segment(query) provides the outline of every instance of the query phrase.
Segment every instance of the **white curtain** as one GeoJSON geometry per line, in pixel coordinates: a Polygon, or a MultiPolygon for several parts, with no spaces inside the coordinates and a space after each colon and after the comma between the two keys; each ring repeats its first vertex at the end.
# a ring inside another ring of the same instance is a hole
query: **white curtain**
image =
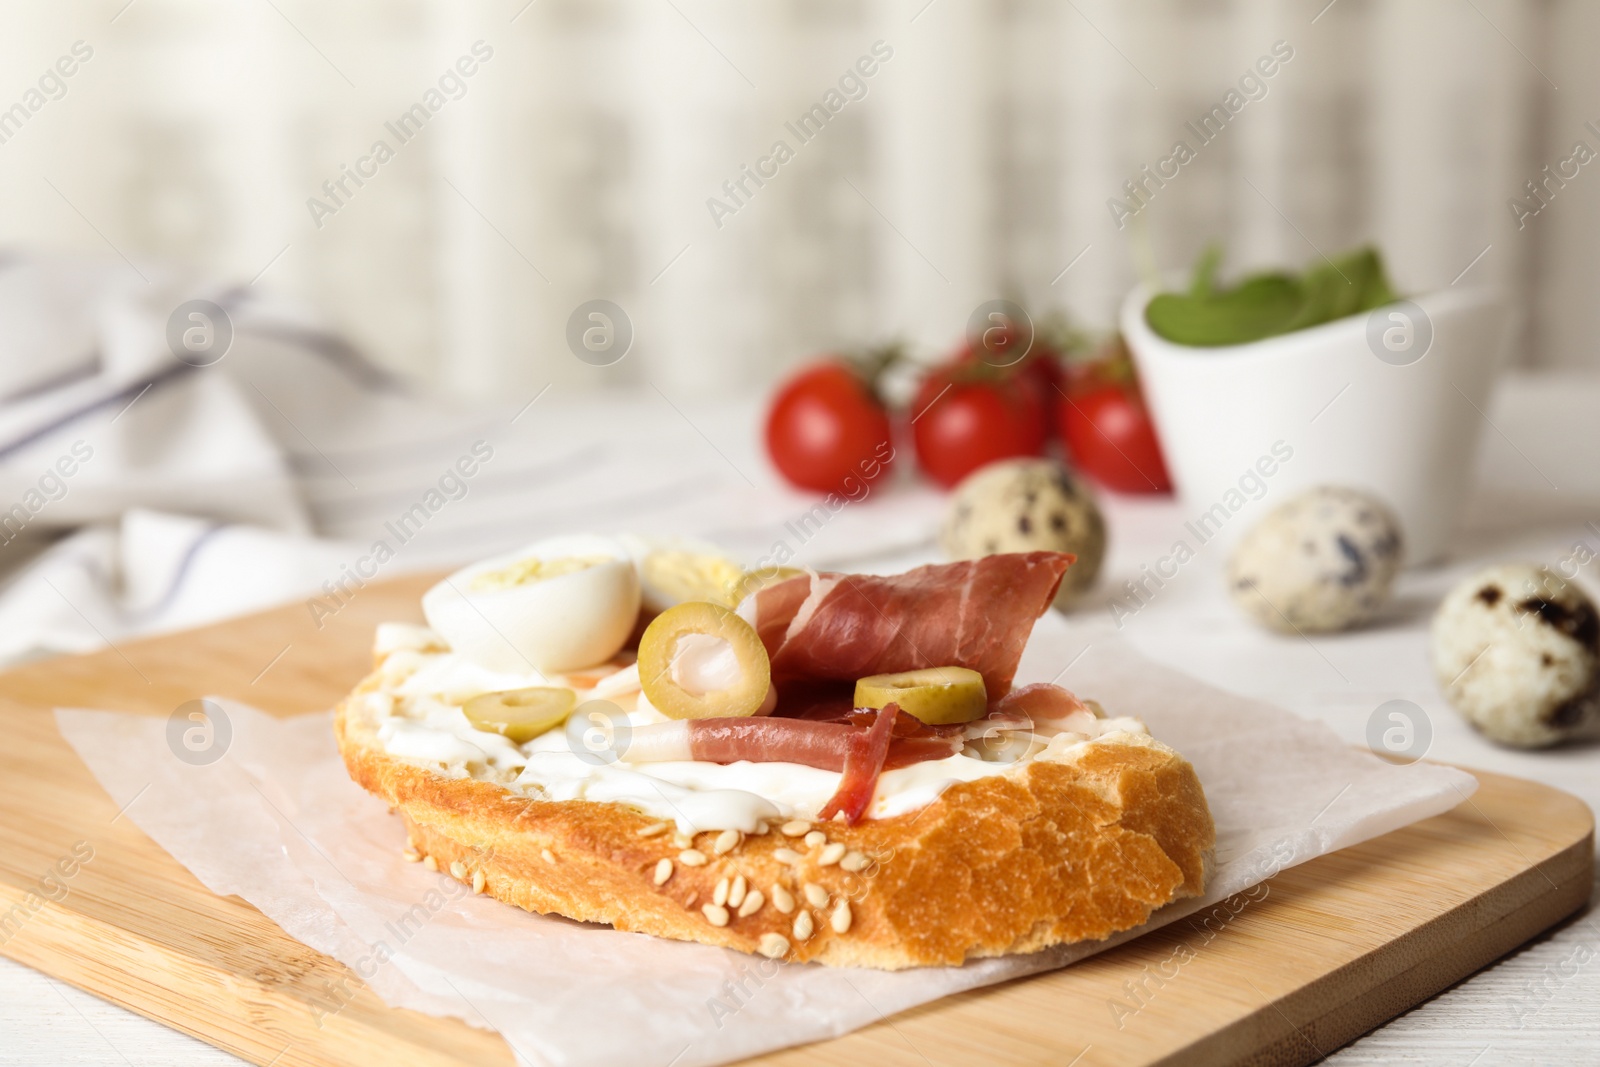
{"type": "Polygon", "coordinates": [[[1600,8],[1586,0],[796,0],[421,0],[350,3],[109,0],[7,7],[0,13],[1,109],[20,102],[27,114],[0,129],[0,240],[142,262],[171,259],[312,300],[377,360],[456,394],[485,399],[555,383],[604,387],[649,382],[673,399],[750,388],[818,349],[903,337],[931,357],[958,336],[977,302],[1004,295],[1102,327],[1141,268],[1181,269],[1211,237],[1225,240],[1233,266],[1305,262],[1369,239],[1381,243],[1399,285],[1414,292],[1462,281],[1507,285],[1525,310],[1519,359],[1527,364],[1597,366],[1600,166],[1583,166],[1520,226],[1509,203],[1582,141],[1600,153],[1600,66],[1591,61],[1600,8]],[[634,349],[614,367],[589,367],[567,349],[565,327],[574,307],[595,297],[616,301],[634,323],[634,349]],[[1182,140],[1198,150],[1120,230],[1108,204],[1182,140]],[[1208,144],[1189,130],[1276,50],[1293,51],[1208,144]],[[395,154],[319,221],[308,204],[382,139],[395,154]],[[480,43],[478,54],[416,137],[400,144],[389,128],[480,43]],[[80,40],[94,52],[34,111],[25,91],[80,40]],[[829,120],[803,142],[789,127],[821,103],[829,120]],[[723,187],[761,166],[776,172],[733,198],[723,187]],[[793,158],[761,164],[783,140],[793,158]]]}

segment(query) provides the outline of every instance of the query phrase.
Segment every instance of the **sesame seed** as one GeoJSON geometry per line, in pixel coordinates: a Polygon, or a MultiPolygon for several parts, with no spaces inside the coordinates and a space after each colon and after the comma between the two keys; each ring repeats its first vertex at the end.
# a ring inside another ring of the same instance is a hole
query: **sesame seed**
{"type": "Polygon", "coordinates": [[[414,850],[408,849],[403,852],[403,857],[406,862],[415,863],[420,861],[422,856],[414,850]]]}
{"type": "Polygon", "coordinates": [[[657,836],[665,832],[671,828],[671,824],[667,822],[658,822],[646,826],[637,831],[637,836],[647,838],[657,836]]]}
{"type": "Polygon", "coordinates": [[[814,923],[809,911],[801,910],[793,922],[792,931],[796,941],[804,941],[809,939],[814,932],[814,923]]]}
{"type": "Polygon", "coordinates": [[[833,842],[824,847],[818,860],[819,866],[830,866],[839,862],[847,852],[846,847],[843,843],[833,842]]]}
{"type": "Polygon", "coordinates": [[[839,864],[842,869],[851,872],[858,872],[865,868],[870,862],[864,854],[858,851],[849,851],[842,857],[839,864]]]}
{"type": "Polygon", "coordinates": [[[429,853],[422,861],[425,867],[431,871],[437,872],[439,869],[436,857],[429,853]]]}
{"type": "Polygon", "coordinates": [[[738,908],[742,903],[747,893],[747,881],[743,875],[738,875],[733,879],[728,896],[728,903],[731,907],[738,908]]]}
{"type": "Polygon", "coordinates": [[[802,837],[811,830],[811,823],[801,820],[795,820],[784,823],[780,828],[781,833],[788,837],[802,837]]]}
{"type": "Polygon", "coordinates": [[[758,943],[758,951],[764,956],[771,959],[779,959],[786,955],[790,946],[788,940],[779,934],[769,932],[761,937],[758,943]]]}
{"type": "Polygon", "coordinates": [[[450,865],[449,870],[451,875],[458,880],[465,880],[467,877],[467,870],[464,864],[459,861],[453,861],[450,865]]]}
{"type": "Polygon", "coordinates": [[[726,908],[718,904],[705,904],[701,910],[708,922],[717,927],[727,926],[730,920],[730,915],[726,908]]]}
{"type": "Polygon", "coordinates": [[[754,833],[759,836],[764,835],[769,832],[769,824],[764,820],[757,822],[754,833]]]}
{"type": "Polygon", "coordinates": [[[655,867],[653,879],[655,885],[660,886],[670,879],[673,873],[673,863],[671,859],[664,857],[658,861],[655,867]]]}
{"type": "Polygon", "coordinates": [[[783,914],[792,914],[795,908],[795,901],[791,893],[780,884],[775,883],[771,888],[771,898],[775,906],[783,914]]]}
{"type": "Polygon", "coordinates": [[[788,848],[779,848],[774,850],[773,857],[780,862],[789,865],[797,865],[803,862],[804,858],[800,853],[788,848]]]}
{"type": "Polygon", "coordinates": [[[472,886],[474,893],[481,894],[485,891],[486,883],[486,877],[482,869],[478,869],[473,872],[472,879],[472,886]]]}
{"type": "Polygon", "coordinates": [[[680,852],[678,858],[679,862],[688,867],[697,867],[706,865],[707,857],[701,852],[691,847],[680,852]]]}
{"type": "Polygon", "coordinates": [[[821,886],[807,881],[802,887],[805,898],[812,906],[820,909],[826,907],[829,902],[829,893],[821,886]]]}
{"type": "Polygon", "coordinates": [[[807,846],[812,847],[819,847],[827,843],[826,834],[819,830],[813,830],[804,835],[804,841],[807,846]]]}
{"type": "Polygon", "coordinates": [[[759,911],[765,902],[765,898],[759,889],[751,889],[744,898],[742,903],[738,907],[737,914],[741,917],[747,917],[759,911]]]}
{"type": "Polygon", "coordinates": [[[831,926],[836,933],[843,934],[848,932],[852,924],[853,916],[848,900],[841,898],[838,902],[831,916],[831,926]]]}
{"type": "Polygon", "coordinates": [[[691,848],[693,844],[693,836],[680,831],[673,834],[673,842],[674,846],[682,849],[691,848]]]}
{"type": "Polygon", "coordinates": [[[724,876],[717,884],[714,890],[713,897],[713,901],[716,906],[724,906],[729,902],[730,890],[730,880],[724,876]]]}
{"type": "Polygon", "coordinates": [[[548,848],[541,850],[541,855],[545,862],[552,864],[557,862],[555,855],[548,848]]]}
{"type": "Polygon", "coordinates": [[[718,855],[724,855],[733,850],[740,843],[741,835],[738,830],[728,829],[719,834],[713,845],[714,852],[718,855]]]}

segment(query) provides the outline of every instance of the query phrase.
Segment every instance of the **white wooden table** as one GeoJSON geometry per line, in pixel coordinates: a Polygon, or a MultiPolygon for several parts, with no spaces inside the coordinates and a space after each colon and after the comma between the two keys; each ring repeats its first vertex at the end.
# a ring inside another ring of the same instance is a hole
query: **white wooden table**
{"type": "MultiPolygon", "coordinates": [[[[1493,424],[1480,465],[1478,498],[1456,556],[1448,566],[1404,575],[1394,606],[1380,624],[1366,631],[1309,640],[1262,634],[1233,610],[1221,593],[1221,560],[1203,551],[1124,626],[1122,634],[1147,653],[1214,684],[1266,699],[1326,723],[1353,744],[1364,743],[1368,717],[1384,701],[1402,697],[1422,707],[1434,732],[1430,758],[1532,778],[1566,789],[1600,810],[1600,744],[1543,753],[1519,753],[1497,748],[1475,735],[1441,699],[1426,664],[1426,630],[1433,606],[1451,584],[1481,563],[1511,559],[1557,561],[1580,539],[1600,556],[1600,436],[1593,428],[1600,413],[1600,381],[1516,380],[1501,391],[1487,417],[1493,424]]],[[[1590,911],[1330,1057],[1329,1063],[1477,1067],[1511,1064],[1600,1064],[1600,915],[1590,911]]],[[[193,1039],[0,958],[0,1065],[234,1065],[242,1061],[193,1039]]],[[[1126,579],[1169,550],[1174,533],[1189,516],[1179,504],[1106,500],[1115,540],[1098,598],[1073,616],[1082,626],[1105,627],[1109,604],[1126,579]]],[[[701,427],[737,463],[759,464],[748,445],[749,405],[738,405],[701,427]]],[[[1592,593],[1600,593],[1600,570],[1592,565],[1581,575],[1592,593]]],[[[863,560],[861,564],[890,568],[909,558],[863,560]]]]}

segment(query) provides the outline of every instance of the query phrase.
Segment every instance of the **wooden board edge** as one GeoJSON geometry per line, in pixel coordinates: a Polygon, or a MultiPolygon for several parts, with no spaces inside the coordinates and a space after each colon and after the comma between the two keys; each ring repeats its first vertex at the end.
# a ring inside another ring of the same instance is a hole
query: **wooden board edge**
{"type": "Polygon", "coordinates": [[[1148,1066],[1152,1067],[1303,1067],[1317,1062],[1369,1032],[1420,1005],[1584,909],[1594,890],[1594,831],[1593,824],[1578,841],[1389,943],[1275,1000],[1265,1002],[1259,1010],[1148,1066]],[[1342,1002],[1319,1004],[1369,958],[1413,941],[1440,936],[1441,931],[1472,921],[1485,897],[1515,887],[1535,892],[1534,898],[1522,906],[1496,915],[1488,922],[1472,926],[1470,938],[1453,929],[1443,938],[1449,947],[1342,1002]],[[1255,1039],[1259,1051],[1243,1059],[1230,1058],[1227,1051],[1260,1030],[1279,1031],[1279,1036],[1266,1042],[1255,1039]],[[1562,876],[1551,886],[1548,880],[1553,872],[1562,876]]]}
{"type": "Polygon", "coordinates": [[[352,1000],[329,1014],[330,1024],[324,1028],[308,1002],[270,984],[173,954],[122,929],[50,902],[36,913],[25,929],[0,946],[0,954],[50,977],[263,1067],[323,1067],[329,1060],[356,1065],[382,1061],[386,1067],[514,1066],[512,1051],[498,1034],[474,1028],[460,1021],[390,1007],[351,973],[352,1000]],[[209,991],[203,999],[173,991],[180,984],[209,991]],[[304,1024],[272,1024],[269,1019],[302,1019],[304,1024]],[[191,1002],[204,1005],[204,1012],[190,1011],[191,1002]],[[96,947],[92,956],[84,952],[85,941],[96,947]],[[395,1019],[405,1020],[398,1033],[395,1019]]]}

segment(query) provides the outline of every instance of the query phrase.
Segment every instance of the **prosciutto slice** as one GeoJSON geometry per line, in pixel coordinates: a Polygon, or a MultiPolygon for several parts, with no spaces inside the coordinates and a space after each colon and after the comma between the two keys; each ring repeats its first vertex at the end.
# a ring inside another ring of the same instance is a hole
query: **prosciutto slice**
{"type": "Polygon", "coordinates": [[[893,577],[828,573],[802,575],[760,590],[741,604],[738,612],[754,625],[768,651],[774,684],[831,679],[852,681],[868,675],[941,666],[963,666],[982,673],[991,702],[1007,694],[1033,624],[1049,606],[1073,555],[1053,551],[993,555],[975,560],[924,566],[893,577]]]}
{"type": "Polygon", "coordinates": [[[882,722],[889,739],[881,768],[892,769],[934,759],[943,759],[960,751],[963,740],[958,734],[927,732],[915,719],[898,711],[888,717],[869,712],[835,722],[770,717],[720,718],[661,723],[634,728],[619,755],[627,763],[693,760],[723,764],[745,761],[794,763],[830,771],[849,771],[851,756],[861,740],[882,722]]]}
{"type": "Polygon", "coordinates": [[[989,721],[1016,721],[1025,723],[1032,731],[1045,735],[1066,731],[1087,732],[1092,729],[1098,716],[1092,707],[1069,690],[1051,683],[1035,683],[1015,690],[991,706],[989,721]]]}
{"type": "Polygon", "coordinates": [[[891,702],[878,711],[877,719],[869,729],[855,732],[847,755],[839,788],[818,813],[818,820],[829,820],[842,813],[848,825],[856,824],[862,818],[871,802],[891,744],[894,725],[899,714],[899,707],[891,702]]]}
{"type": "Polygon", "coordinates": [[[1053,683],[1034,683],[1015,690],[991,705],[990,717],[1025,719],[1035,723],[1065,720],[1078,713],[1094,714],[1088,705],[1071,691],[1053,683]]]}
{"type": "Polygon", "coordinates": [[[843,724],[760,717],[694,720],[686,723],[689,757],[695,760],[723,764],[742,761],[795,763],[826,770],[843,770],[852,736],[860,731],[843,724]]]}

